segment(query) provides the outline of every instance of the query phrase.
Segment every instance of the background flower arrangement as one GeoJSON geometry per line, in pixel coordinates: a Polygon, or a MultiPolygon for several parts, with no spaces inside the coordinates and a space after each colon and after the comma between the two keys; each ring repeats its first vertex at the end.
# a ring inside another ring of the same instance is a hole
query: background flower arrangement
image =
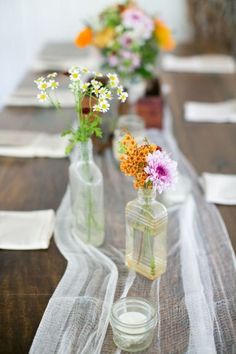
{"type": "Polygon", "coordinates": [[[76,45],[80,47],[85,47],[89,45],[93,45],[100,49],[104,59],[104,65],[113,68],[123,78],[127,78],[135,76],[139,76],[146,79],[154,77],[154,70],[157,56],[161,49],[170,50],[174,48],[175,44],[169,28],[160,20],[149,15],[139,8],[134,1],[127,1],[123,4],[117,4],[109,7],[100,14],[97,25],[89,25],[82,30],[78,35],[75,40],[76,45]]]}

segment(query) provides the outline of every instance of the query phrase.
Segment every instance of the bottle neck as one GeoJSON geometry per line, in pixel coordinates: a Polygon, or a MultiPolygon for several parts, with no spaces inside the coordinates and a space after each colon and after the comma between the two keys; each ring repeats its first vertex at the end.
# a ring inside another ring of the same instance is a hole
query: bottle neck
{"type": "Polygon", "coordinates": [[[92,143],[91,139],[89,139],[85,142],[79,142],[78,145],[79,160],[82,161],[86,161],[86,162],[94,160],[93,159],[93,152],[92,143]]]}
{"type": "Polygon", "coordinates": [[[154,202],[156,198],[156,190],[154,189],[149,189],[142,188],[138,189],[138,201],[142,204],[150,204],[154,202]]]}

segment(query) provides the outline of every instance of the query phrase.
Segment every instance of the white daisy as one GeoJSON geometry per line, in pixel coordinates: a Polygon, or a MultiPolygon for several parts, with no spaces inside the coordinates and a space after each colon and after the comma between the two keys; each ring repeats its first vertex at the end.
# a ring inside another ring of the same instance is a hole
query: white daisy
{"type": "Polygon", "coordinates": [[[47,75],[47,78],[54,78],[58,75],[57,74],[56,72],[52,73],[51,73],[47,75]]]}
{"type": "Polygon", "coordinates": [[[100,93],[100,89],[101,88],[97,87],[93,89],[92,92],[93,93],[94,93],[96,97],[98,97],[100,93]]]}
{"type": "Polygon", "coordinates": [[[91,83],[85,83],[81,82],[80,87],[83,92],[85,92],[88,88],[90,84],[91,83]]]}
{"type": "Polygon", "coordinates": [[[92,82],[91,83],[94,88],[100,88],[102,85],[102,83],[94,79],[90,81],[92,82]]]}
{"type": "Polygon", "coordinates": [[[68,71],[71,75],[72,73],[77,72],[78,74],[79,70],[79,67],[77,66],[72,66],[68,71]]]}
{"type": "Polygon", "coordinates": [[[109,80],[109,84],[111,88],[117,88],[117,87],[119,83],[119,81],[113,80],[109,80]]]}
{"type": "Polygon", "coordinates": [[[107,112],[109,110],[110,106],[110,104],[105,99],[101,99],[100,101],[99,99],[99,103],[100,111],[103,112],[107,112]]]}
{"type": "Polygon", "coordinates": [[[106,99],[111,100],[113,98],[112,95],[111,91],[105,88],[106,89],[102,91],[102,89],[100,89],[100,97],[106,99]]]}
{"type": "Polygon", "coordinates": [[[128,96],[128,93],[126,92],[122,92],[118,97],[119,101],[120,99],[123,104],[126,100],[128,96]]]}
{"type": "Polygon", "coordinates": [[[79,81],[80,79],[80,75],[78,71],[75,71],[71,73],[70,76],[70,80],[73,81],[79,81]]]}
{"type": "Polygon", "coordinates": [[[99,105],[97,104],[93,106],[93,111],[96,112],[100,112],[101,110],[99,105]]]}
{"type": "Polygon", "coordinates": [[[49,87],[50,85],[51,90],[57,89],[59,85],[59,82],[58,82],[54,80],[50,80],[49,83],[49,87]]]}
{"type": "Polygon", "coordinates": [[[121,85],[117,87],[117,95],[121,95],[123,92],[123,87],[121,85]]]}
{"type": "Polygon", "coordinates": [[[89,73],[90,72],[88,68],[86,67],[81,67],[79,68],[82,73],[89,73]]]}
{"type": "Polygon", "coordinates": [[[44,92],[39,92],[41,93],[37,95],[37,97],[40,102],[44,102],[48,99],[48,95],[44,92]]]}
{"type": "Polygon", "coordinates": [[[117,74],[113,73],[108,73],[107,76],[109,79],[109,80],[114,81],[116,81],[118,84],[119,80],[117,74]]]}
{"type": "Polygon", "coordinates": [[[40,81],[37,85],[39,90],[44,91],[48,88],[49,88],[49,83],[45,81],[40,81]]]}
{"type": "Polygon", "coordinates": [[[33,81],[35,82],[34,83],[38,84],[39,83],[45,80],[46,79],[42,76],[37,79],[33,81]]]}
{"type": "Polygon", "coordinates": [[[100,72],[95,72],[97,71],[93,72],[93,74],[97,77],[103,77],[103,74],[100,72]]]}

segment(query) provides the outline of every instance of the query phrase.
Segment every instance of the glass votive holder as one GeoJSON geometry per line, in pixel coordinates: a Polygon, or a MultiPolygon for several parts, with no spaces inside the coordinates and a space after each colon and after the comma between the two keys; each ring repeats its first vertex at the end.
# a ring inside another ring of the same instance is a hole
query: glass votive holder
{"type": "Polygon", "coordinates": [[[121,299],[114,303],[111,311],[110,322],[112,327],[113,333],[113,339],[118,348],[125,351],[130,352],[136,352],[144,350],[149,347],[153,339],[154,332],[157,322],[157,312],[155,306],[150,302],[145,299],[137,297],[127,297],[121,299]]]}

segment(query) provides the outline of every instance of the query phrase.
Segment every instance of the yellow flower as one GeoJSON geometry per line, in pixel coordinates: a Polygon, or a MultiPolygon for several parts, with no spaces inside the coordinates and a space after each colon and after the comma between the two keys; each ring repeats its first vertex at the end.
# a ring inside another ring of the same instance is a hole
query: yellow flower
{"type": "Polygon", "coordinates": [[[157,19],[156,21],[155,19],[155,35],[156,39],[162,49],[169,51],[175,48],[175,42],[174,40],[170,29],[161,21],[157,19]]]}
{"type": "Polygon", "coordinates": [[[104,29],[94,34],[93,43],[93,44],[99,48],[103,48],[107,46],[113,39],[115,34],[115,30],[112,28],[107,27],[107,28],[104,29]]]}

